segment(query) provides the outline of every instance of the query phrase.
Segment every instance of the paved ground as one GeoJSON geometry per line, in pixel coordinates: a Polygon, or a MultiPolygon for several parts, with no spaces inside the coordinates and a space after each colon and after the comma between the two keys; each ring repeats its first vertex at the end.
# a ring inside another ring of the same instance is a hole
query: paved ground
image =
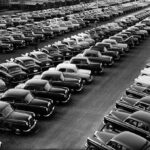
{"type": "MultiPolygon", "coordinates": [[[[93,134],[94,131],[98,129],[103,119],[104,114],[111,110],[112,106],[116,100],[120,97],[125,89],[133,82],[134,78],[138,75],[140,70],[144,65],[149,58],[150,54],[150,49],[149,51],[150,43],[150,38],[149,38],[139,46],[133,49],[124,57],[112,67],[105,69],[103,75],[95,77],[94,82],[90,85],[86,86],[84,91],[80,94],[73,95],[70,103],[61,106],[57,106],[55,113],[50,119],[43,120],[39,121],[38,132],[34,134],[27,136],[20,136],[14,135],[10,133],[6,133],[0,132],[0,140],[3,141],[4,146],[3,149],[13,149],[17,150],[26,149],[45,149],[49,148],[54,149],[52,148],[61,149],[76,149],[83,148],[87,137],[93,134]]],[[[5,59],[10,58],[10,54],[6,55],[0,55],[0,62],[4,61],[5,59]]],[[[13,56],[17,56],[24,51],[29,51],[29,49],[25,50],[21,50],[16,52],[13,56]]]]}

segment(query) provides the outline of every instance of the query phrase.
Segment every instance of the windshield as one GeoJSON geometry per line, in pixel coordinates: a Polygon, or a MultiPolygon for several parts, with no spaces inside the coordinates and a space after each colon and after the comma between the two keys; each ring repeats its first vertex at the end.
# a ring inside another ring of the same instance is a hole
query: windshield
{"type": "Polygon", "coordinates": [[[75,46],[76,44],[76,42],[74,41],[69,41],[70,46],[75,46]]]}
{"type": "Polygon", "coordinates": [[[51,87],[52,86],[48,83],[47,83],[44,88],[46,91],[50,91],[51,87]]]}
{"type": "Polygon", "coordinates": [[[20,35],[13,35],[14,39],[19,40],[23,37],[20,35]]]}
{"type": "Polygon", "coordinates": [[[58,45],[59,50],[60,49],[63,49],[67,47],[66,45],[58,45]]]}
{"type": "Polygon", "coordinates": [[[25,60],[24,63],[25,66],[34,65],[35,65],[35,62],[32,60],[25,60]]]}
{"type": "Polygon", "coordinates": [[[66,25],[64,24],[60,24],[60,27],[66,27],[66,25]]]}
{"type": "Polygon", "coordinates": [[[2,110],[1,115],[2,113],[3,117],[6,117],[10,115],[13,111],[12,107],[9,105],[8,105],[2,110]]]}
{"type": "Polygon", "coordinates": [[[9,73],[17,72],[21,71],[21,68],[17,66],[12,66],[14,67],[9,67],[8,70],[9,73]]]}
{"type": "Polygon", "coordinates": [[[84,40],[82,38],[78,38],[78,42],[82,42],[84,40]]]}
{"type": "Polygon", "coordinates": [[[37,56],[39,60],[48,59],[47,55],[45,54],[38,54],[37,56]]]}
{"type": "Polygon", "coordinates": [[[33,97],[31,93],[27,94],[24,100],[28,103],[30,103],[33,99],[33,97]]]}

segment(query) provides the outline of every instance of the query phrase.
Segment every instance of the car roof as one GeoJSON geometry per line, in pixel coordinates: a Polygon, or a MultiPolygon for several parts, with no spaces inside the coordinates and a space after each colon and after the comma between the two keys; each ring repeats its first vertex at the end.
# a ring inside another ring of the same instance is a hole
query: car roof
{"type": "Polygon", "coordinates": [[[35,86],[39,86],[37,85],[43,86],[48,83],[48,81],[40,79],[32,79],[28,80],[25,84],[25,87],[27,85],[28,86],[30,85],[35,86]]]}
{"type": "Polygon", "coordinates": [[[6,67],[7,68],[15,66],[17,66],[19,65],[13,62],[9,62],[7,63],[1,63],[0,65],[6,67]]]}
{"type": "Polygon", "coordinates": [[[128,148],[132,150],[141,150],[143,147],[147,142],[147,140],[140,136],[130,132],[126,131],[124,132],[123,132],[119,134],[118,134],[112,138],[113,141],[117,141],[116,142],[121,144],[122,145],[123,145],[128,148]]]}
{"type": "Polygon", "coordinates": [[[11,89],[7,90],[4,94],[3,97],[17,97],[17,98],[26,96],[29,92],[28,90],[20,89],[11,89]]]}
{"type": "Polygon", "coordinates": [[[128,117],[131,118],[132,118],[143,122],[149,125],[150,125],[150,118],[149,120],[150,116],[150,113],[142,111],[138,111],[133,113],[128,117]]]}
{"type": "Polygon", "coordinates": [[[35,54],[33,55],[42,54],[46,54],[44,52],[38,51],[32,51],[34,52],[30,52],[30,54],[35,54]]]}
{"type": "Polygon", "coordinates": [[[142,98],[141,97],[140,102],[142,102],[148,104],[150,104],[150,96],[146,96],[142,98]]]}
{"type": "Polygon", "coordinates": [[[27,56],[24,56],[20,57],[16,57],[16,59],[24,61],[25,60],[33,60],[31,57],[27,56]]]}
{"type": "Polygon", "coordinates": [[[46,70],[48,71],[44,71],[41,76],[47,75],[54,76],[59,76],[63,73],[61,72],[56,70],[52,71],[46,70]]]}
{"type": "Polygon", "coordinates": [[[61,68],[69,68],[67,69],[72,68],[76,68],[76,65],[74,64],[64,63],[60,63],[62,64],[58,64],[56,68],[56,69],[61,68]]]}

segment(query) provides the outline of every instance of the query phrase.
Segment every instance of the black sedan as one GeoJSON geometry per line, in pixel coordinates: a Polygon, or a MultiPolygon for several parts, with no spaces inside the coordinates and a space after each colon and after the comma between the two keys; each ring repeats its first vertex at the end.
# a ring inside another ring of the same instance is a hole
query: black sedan
{"type": "Polygon", "coordinates": [[[23,82],[25,82],[28,78],[28,77],[27,73],[23,71],[21,67],[17,64],[12,62],[7,62],[9,63],[4,63],[0,64],[0,78],[2,78],[6,83],[11,84],[17,84],[23,82]]]}
{"type": "Polygon", "coordinates": [[[37,117],[49,117],[53,112],[55,107],[52,100],[44,98],[38,98],[33,96],[30,91],[22,89],[9,89],[4,93],[0,99],[2,101],[8,102],[16,109],[27,111],[31,111],[34,112],[37,117]]]}
{"type": "Polygon", "coordinates": [[[91,62],[88,57],[83,57],[85,56],[80,57],[80,54],[75,57],[72,57],[70,61],[69,62],[69,63],[74,64],[78,67],[78,68],[83,69],[91,70],[92,74],[99,74],[103,72],[103,70],[102,63],[91,62]]]}
{"type": "Polygon", "coordinates": [[[22,68],[28,75],[30,77],[37,74],[40,74],[41,72],[42,71],[40,66],[36,64],[36,62],[33,58],[26,56],[22,56],[20,57],[15,57],[17,58],[13,59],[13,63],[14,62],[20,65],[20,66],[24,66],[22,68]]]}
{"type": "Polygon", "coordinates": [[[59,102],[60,103],[65,103],[69,101],[71,96],[71,94],[68,88],[53,87],[48,81],[40,79],[30,79],[32,80],[28,80],[26,83],[18,85],[17,87],[16,85],[16,88],[20,88],[28,90],[30,90],[33,95],[38,97],[49,98],[53,100],[54,100],[55,103],[59,102]]]}
{"type": "Polygon", "coordinates": [[[53,62],[52,61],[46,53],[39,51],[33,51],[31,52],[26,54],[26,56],[28,56],[34,59],[35,59],[35,62],[38,63],[36,64],[40,66],[42,70],[47,70],[49,68],[53,66],[53,62]]]}
{"type": "Polygon", "coordinates": [[[115,51],[106,50],[108,49],[106,47],[102,47],[100,42],[99,42],[94,45],[96,46],[93,46],[89,49],[98,51],[103,55],[109,56],[113,57],[114,60],[119,60],[120,59],[120,55],[119,52],[115,51]],[[99,45],[100,45],[100,46],[99,47],[99,45]]]}
{"type": "Polygon", "coordinates": [[[150,89],[146,87],[141,86],[133,84],[134,85],[132,85],[128,88],[127,88],[125,93],[127,93],[125,94],[131,97],[138,98],[142,98],[142,97],[150,95],[150,89]]]}
{"type": "Polygon", "coordinates": [[[34,117],[34,113],[30,112],[27,112],[19,110],[14,110],[9,103],[0,101],[0,129],[4,131],[6,130],[7,131],[11,131],[17,134],[26,133],[31,132],[36,126],[37,122],[34,117]]]}
{"type": "Polygon", "coordinates": [[[104,116],[104,123],[108,126],[112,128],[114,130],[121,131],[119,132],[126,131],[130,131],[139,135],[145,138],[150,139],[150,118],[150,113],[143,111],[137,111],[133,113],[130,113],[124,110],[120,110],[115,109],[117,110],[112,110],[108,115],[104,116]]]}
{"type": "Polygon", "coordinates": [[[114,62],[113,58],[109,56],[103,55],[98,51],[87,49],[83,52],[83,56],[88,57],[90,61],[94,62],[101,63],[105,66],[112,66],[114,62]]]}
{"type": "Polygon", "coordinates": [[[150,96],[146,96],[142,98],[139,99],[126,96],[123,96],[121,99],[116,101],[116,107],[119,108],[126,110],[130,112],[134,112],[140,110],[141,110],[145,111],[150,112],[150,96]]]}
{"type": "Polygon", "coordinates": [[[41,79],[49,81],[49,83],[53,85],[54,86],[62,87],[66,87],[70,89],[72,91],[74,91],[79,92],[83,90],[83,83],[81,79],[79,78],[72,78],[64,77],[63,73],[59,71],[55,70],[56,71],[51,71],[47,70],[49,71],[45,71],[40,75],[35,76],[34,78],[41,79]]]}
{"type": "Polygon", "coordinates": [[[89,137],[88,136],[87,142],[87,146],[86,144],[87,150],[149,150],[150,148],[150,142],[148,141],[144,138],[131,132],[125,131],[121,133],[117,133],[108,131],[96,131],[93,136],[89,137]]]}

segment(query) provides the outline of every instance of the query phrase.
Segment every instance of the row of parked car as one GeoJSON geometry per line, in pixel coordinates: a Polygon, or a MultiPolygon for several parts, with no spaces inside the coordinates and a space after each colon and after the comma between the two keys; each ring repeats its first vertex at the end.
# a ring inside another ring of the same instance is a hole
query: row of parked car
{"type": "Polygon", "coordinates": [[[0,112],[2,124],[1,125],[2,130],[9,130],[15,132],[16,134],[27,133],[35,130],[37,123],[40,118],[51,117],[51,116],[55,110],[55,106],[58,104],[68,103],[71,99],[71,94],[81,92],[84,88],[85,84],[90,84],[94,79],[95,74],[100,74],[104,71],[104,67],[111,66],[114,62],[119,60],[121,56],[126,54],[131,48],[140,43],[144,39],[148,36],[150,19],[143,20],[141,23],[137,23],[144,18],[150,15],[150,11],[142,11],[138,19],[135,16],[129,17],[133,19],[124,18],[122,22],[122,26],[116,23],[115,22],[114,28],[109,28],[110,23],[105,25],[106,30],[104,30],[103,34],[104,38],[102,42],[97,31],[101,26],[79,34],[74,36],[55,43],[53,45],[49,45],[37,51],[34,51],[16,58],[12,58],[12,59],[0,64],[0,78],[3,79],[0,83],[1,84],[0,88],[1,92],[0,101],[0,112]],[[65,43],[73,43],[74,46],[74,41],[78,41],[75,47],[79,51],[73,54],[73,50],[70,57],[67,51],[64,56],[61,50],[55,50],[58,48],[67,47],[65,43]],[[55,48],[53,55],[57,58],[56,62],[51,60],[52,56],[48,54],[55,48]],[[89,34],[91,31],[95,33],[94,39],[89,34]],[[60,62],[60,57],[62,59],[60,62]],[[12,87],[8,89],[8,87],[12,87]],[[109,35],[108,30],[110,33],[109,35]],[[134,25],[136,23],[138,24],[134,25]]]}
{"type": "MultiPolygon", "coordinates": [[[[108,150],[112,149],[119,150],[149,150],[150,148],[150,120],[149,122],[150,114],[150,88],[149,90],[150,84],[150,65],[148,62],[145,66],[145,68],[141,70],[140,75],[135,79],[133,84],[128,88],[126,89],[124,94],[123,95],[120,99],[116,101],[115,106],[108,114],[104,116],[104,119],[102,124],[101,125],[101,129],[95,132],[92,136],[88,137],[86,145],[87,150],[95,150],[104,149],[108,150]]],[[[126,32],[130,31],[129,30],[134,28],[136,30],[137,27],[141,26],[140,29],[141,31],[137,34],[132,33],[133,37],[139,39],[139,36],[144,37],[148,33],[144,32],[146,31],[150,34],[149,25],[150,21],[149,17],[140,22],[126,29],[126,32]]],[[[120,33],[124,35],[124,30],[120,33]]]]}
{"type": "MultiPolygon", "coordinates": [[[[32,17],[31,12],[18,14],[17,15],[9,16],[2,16],[2,20],[1,18],[0,21],[0,52],[12,52],[17,49],[24,48],[31,45],[37,45],[37,43],[43,42],[43,41],[52,39],[55,37],[84,28],[90,26],[91,23],[98,22],[106,20],[110,20],[110,19],[120,15],[123,15],[125,11],[121,10],[124,8],[117,6],[112,6],[111,9],[105,8],[102,12],[102,9],[95,9],[79,12],[81,13],[77,13],[66,15],[64,16],[66,17],[57,17],[52,19],[47,11],[49,11],[50,10],[46,10],[41,12],[33,12],[36,14],[41,14],[41,15],[40,19],[36,19],[32,17]]],[[[143,8],[143,6],[132,3],[134,4],[129,4],[132,6],[129,12],[134,11],[143,8]]]]}

